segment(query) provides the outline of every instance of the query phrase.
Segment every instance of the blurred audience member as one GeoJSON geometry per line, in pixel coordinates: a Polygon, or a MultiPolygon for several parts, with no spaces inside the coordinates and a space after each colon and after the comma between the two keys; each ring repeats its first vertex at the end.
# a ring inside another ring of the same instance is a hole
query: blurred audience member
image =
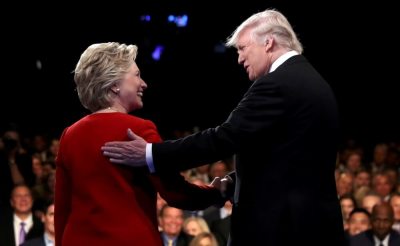
{"type": "Polygon", "coordinates": [[[363,208],[356,208],[350,213],[349,218],[349,224],[347,232],[349,237],[354,236],[371,228],[370,214],[368,211],[363,208]]]}
{"type": "Polygon", "coordinates": [[[215,236],[211,233],[207,232],[203,232],[195,237],[190,243],[189,246],[219,246],[219,245],[216,240],[215,236]]]}
{"type": "Polygon", "coordinates": [[[372,229],[366,231],[356,235],[350,238],[350,246],[373,246],[377,245],[392,246],[400,246],[400,235],[395,231],[391,229],[394,221],[394,215],[392,207],[387,203],[383,203],[378,205],[374,206],[371,217],[372,225],[372,229]]]}
{"type": "Polygon", "coordinates": [[[43,225],[39,218],[35,217],[32,212],[33,199],[32,196],[31,191],[28,186],[24,185],[18,185],[13,188],[11,195],[11,199],[10,202],[14,212],[6,213],[2,214],[0,218],[0,241],[1,245],[10,246],[16,246],[22,244],[25,240],[42,235],[43,231],[43,225]]]}
{"type": "Polygon", "coordinates": [[[373,179],[372,186],[373,191],[381,197],[383,201],[387,202],[388,201],[389,201],[391,193],[392,193],[394,187],[390,180],[389,176],[386,173],[382,172],[378,172],[374,175],[373,179]]]}
{"type": "Polygon", "coordinates": [[[159,220],[159,224],[161,228],[161,235],[164,246],[186,246],[191,241],[191,237],[184,233],[182,229],[183,229],[183,222],[184,220],[183,215],[183,211],[180,209],[172,207],[165,205],[160,212],[159,220]]]}
{"type": "Polygon", "coordinates": [[[343,220],[344,228],[345,230],[348,229],[348,222],[351,211],[353,211],[356,206],[356,202],[354,198],[349,194],[346,194],[340,197],[340,202],[343,220]]]}
{"type": "Polygon", "coordinates": [[[400,233],[400,194],[398,193],[397,193],[393,195],[390,200],[390,205],[392,206],[394,213],[394,221],[392,229],[400,233]]]}
{"type": "Polygon", "coordinates": [[[352,193],[353,189],[353,175],[349,172],[342,172],[344,173],[340,173],[336,181],[336,183],[337,193],[339,197],[343,196],[343,195],[352,193]]]}
{"type": "Polygon", "coordinates": [[[375,205],[380,204],[383,202],[382,198],[378,195],[374,193],[369,193],[363,198],[362,203],[362,208],[366,209],[371,215],[372,211],[372,210],[375,205]]]}
{"type": "Polygon", "coordinates": [[[190,217],[185,219],[183,225],[183,229],[185,233],[191,236],[196,236],[201,233],[204,232],[211,232],[207,223],[203,218],[199,217],[190,217]]]}
{"type": "Polygon", "coordinates": [[[55,244],[55,239],[54,218],[54,204],[53,202],[49,202],[43,206],[41,220],[44,225],[44,233],[41,235],[37,237],[31,239],[24,242],[21,246],[54,246],[55,244]]]}

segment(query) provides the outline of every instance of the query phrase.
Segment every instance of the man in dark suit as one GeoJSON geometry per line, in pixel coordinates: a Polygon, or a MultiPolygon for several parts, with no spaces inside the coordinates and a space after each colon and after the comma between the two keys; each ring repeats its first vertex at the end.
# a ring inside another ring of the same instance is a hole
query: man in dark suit
{"type": "Polygon", "coordinates": [[[54,245],[55,239],[54,218],[54,204],[51,200],[51,202],[46,202],[40,210],[44,213],[41,215],[41,221],[43,222],[44,226],[44,232],[43,234],[39,236],[25,241],[21,246],[45,246],[54,245]]]}
{"type": "Polygon", "coordinates": [[[240,25],[228,40],[227,45],[236,47],[238,52],[238,62],[243,65],[253,83],[243,98],[224,123],[217,127],[203,131],[181,139],[150,145],[128,130],[128,134],[132,140],[128,142],[111,142],[102,147],[105,156],[109,157],[111,162],[134,166],[148,166],[151,172],[164,172],[171,169],[184,170],[206,163],[210,163],[236,154],[236,169],[234,202],[231,220],[230,245],[345,245],[341,213],[336,191],[334,175],[339,127],[336,101],[329,85],[307,60],[301,55],[302,47],[288,21],[279,11],[268,10],[255,14],[240,25]]]}
{"type": "Polygon", "coordinates": [[[372,213],[372,227],[371,229],[356,235],[350,238],[350,246],[372,246],[376,245],[383,246],[396,246],[400,245],[400,235],[395,231],[391,229],[394,222],[394,213],[393,209],[390,205],[386,203],[382,203],[374,206],[372,213]]]}
{"type": "Polygon", "coordinates": [[[213,221],[210,227],[211,232],[215,235],[216,241],[217,239],[218,245],[222,246],[227,244],[229,237],[229,233],[231,221],[231,215],[230,215],[226,217],[225,218],[213,221]]]}
{"type": "Polygon", "coordinates": [[[212,206],[204,210],[204,214],[202,216],[206,221],[212,233],[214,234],[219,245],[226,245],[229,237],[230,225],[230,216],[232,212],[232,205],[230,201],[226,201],[223,207],[212,206]]]}
{"type": "Polygon", "coordinates": [[[33,215],[32,210],[33,200],[31,192],[29,188],[25,185],[18,185],[13,188],[11,193],[11,197],[10,201],[13,211],[11,212],[2,211],[0,218],[0,245],[9,246],[17,246],[24,242],[23,241],[43,234],[43,225],[41,221],[37,217],[33,215]],[[27,236],[21,236],[22,230],[24,231],[23,234],[27,236]]]}
{"type": "Polygon", "coordinates": [[[184,233],[183,228],[184,217],[183,214],[183,210],[167,205],[164,205],[160,212],[159,219],[159,223],[161,230],[160,232],[163,243],[163,246],[185,246],[189,245],[190,241],[193,240],[191,236],[184,233]]]}

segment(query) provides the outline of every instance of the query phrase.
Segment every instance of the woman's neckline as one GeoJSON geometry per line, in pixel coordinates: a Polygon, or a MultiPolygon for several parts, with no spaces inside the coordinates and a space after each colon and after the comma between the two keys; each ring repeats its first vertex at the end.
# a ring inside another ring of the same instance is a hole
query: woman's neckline
{"type": "Polygon", "coordinates": [[[112,113],[123,113],[125,112],[120,112],[120,111],[112,107],[106,107],[108,108],[101,109],[92,113],[93,114],[97,114],[112,113]]]}

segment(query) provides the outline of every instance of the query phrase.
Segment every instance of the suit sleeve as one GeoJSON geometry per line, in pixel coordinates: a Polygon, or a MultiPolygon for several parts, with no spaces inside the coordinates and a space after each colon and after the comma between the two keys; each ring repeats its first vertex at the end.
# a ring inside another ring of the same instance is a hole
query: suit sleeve
{"type": "Polygon", "coordinates": [[[225,199],[222,196],[219,190],[213,187],[206,185],[201,186],[190,183],[185,180],[183,176],[176,172],[170,172],[168,173],[164,173],[160,175],[152,175],[151,178],[152,181],[157,190],[170,206],[186,210],[202,210],[208,207],[214,205],[221,206],[225,203],[225,199]]]}
{"type": "Polygon", "coordinates": [[[62,240],[64,231],[71,209],[71,186],[72,186],[69,174],[67,168],[64,164],[63,159],[63,150],[64,152],[63,144],[63,140],[67,129],[65,129],[62,135],[60,142],[60,148],[56,158],[56,167],[55,200],[55,239],[56,243],[55,244],[59,246],[62,245],[62,240]]]}
{"type": "Polygon", "coordinates": [[[282,93],[280,88],[274,80],[266,77],[263,77],[254,83],[237,106],[231,113],[227,120],[221,125],[215,128],[211,128],[178,140],[165,141],[162,143],[153,144],[152,149],[154,165],[157,172],[163,172],[172,169],[181,171],[226,158],[237,152],[245,146],[250,146],[260,132],[270,130],[273,125],[277,123],[284,113],[284,102],[282,93]]]}
{"type": "MultiPolygon", "coordinates": [[[[213,187],[205,185],[204,186],[200,186],[187,182],[179,172],[175,170],[172,170],[159,175],[150,175],[151,180],[156,189],[167,202],[171,206],[187,210],[201,210],[213,205],[223,205],[225,201],[222,196],[219,190],[213,187]]],[[[161,138],[158,133],[155,124],[150,121],[146,121],[145,127],[142,129],[141,134],[144,139],[148,142],[154,143],[161,142],[161,138]]]]}

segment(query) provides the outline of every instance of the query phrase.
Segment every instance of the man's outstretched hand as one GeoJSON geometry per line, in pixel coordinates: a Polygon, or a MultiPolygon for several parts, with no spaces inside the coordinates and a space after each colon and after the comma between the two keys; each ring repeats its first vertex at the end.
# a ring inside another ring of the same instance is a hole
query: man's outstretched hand
{"type": "Polygon", "coordinates": [[[104,155],[109,158],[112,163],[121,164],[137,167],[146,166],[146,146],[147,142],[144,139],[133,133],[131,129],[128,129],[127,134],[131,141],[119,141],[107,142],[101,149],[104,155]]]}
{"type": "Polygon", "coordinates": [[[226,175],[224,178],[216,177],[214,179],[211,183],[210,186],[212,186],[216,188],[220,191],[222,196],[225,198],[230,199],[233,195],[235,187],[235,185],[232,179],[229,175],[226,175]]]}

